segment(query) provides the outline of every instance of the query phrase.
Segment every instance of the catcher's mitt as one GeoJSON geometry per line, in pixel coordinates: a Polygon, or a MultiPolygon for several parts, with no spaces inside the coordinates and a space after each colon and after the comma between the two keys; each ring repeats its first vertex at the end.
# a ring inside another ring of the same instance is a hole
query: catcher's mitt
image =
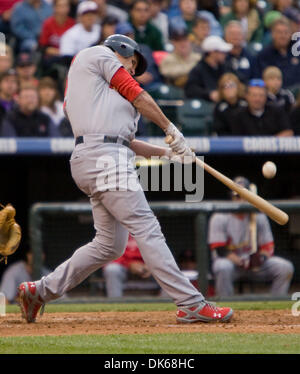
{"type": "Polygon", "coordinates": [[[21,228],[16,222],[14,218],[16,213],[15,208],[9,204],[4,207],[1,203],[0,205],[3,209],[0,212],[0,255],[4,256],[0,259],[0,263],[4,259],[7,265],[7,257],[15,252],[19,246],[21,239],[21,228]]]}

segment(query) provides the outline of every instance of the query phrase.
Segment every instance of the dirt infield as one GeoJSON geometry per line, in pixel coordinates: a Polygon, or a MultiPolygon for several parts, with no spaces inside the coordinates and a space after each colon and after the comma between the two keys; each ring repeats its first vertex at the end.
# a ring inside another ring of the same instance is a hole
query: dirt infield
{"type": "Polygon", "coordinates": [[[0,337],[17,336],[70,335],[85,334],[83,335],[98,334],[106,335],[113,334],[141,334],[174,333],[201,332],[208,333],[212,332],[217,333],[225,332],[240,333],[263,333],[300,334],[300,317],[294,317],[289,310],[262,310],[258,311],[236,311],[230,323],[209,323],[177,324],[175,318],[174,312],[167,311],[161,312],[106,312],[74,313],[45,313],[42,317],[38,316],[36,324],[29,324],[17,314],[8,314],[4,317],[0,317],[0,337]]]}

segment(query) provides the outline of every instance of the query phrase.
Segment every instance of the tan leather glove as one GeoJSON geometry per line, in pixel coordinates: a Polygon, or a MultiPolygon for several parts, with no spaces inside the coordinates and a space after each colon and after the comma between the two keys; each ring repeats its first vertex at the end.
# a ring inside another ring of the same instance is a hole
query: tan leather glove
{"type": "Polygon", "coordinates": [[[14,217],[16,213],[15,208],[10,204],[4,206],[0,204],[3,208],[0,212],[0,255],[3,256],[0,261],[5,260],[5,264],[7,264],[7,256],[11,255],[18,249],[21,239],[21,230],[20,226],[16,222],[14,217]]]}

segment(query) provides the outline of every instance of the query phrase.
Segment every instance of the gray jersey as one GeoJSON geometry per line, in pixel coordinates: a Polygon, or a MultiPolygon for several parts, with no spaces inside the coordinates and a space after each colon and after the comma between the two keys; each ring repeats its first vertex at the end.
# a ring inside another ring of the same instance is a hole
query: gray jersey
{"type": "Polygon", "coordinates": [[[104,46],[97,46],[81,50],[75,57],[69,71],[65,99],[65,108],[75,137],[83,135],[99,134],[116,136],[119,135],[128,140],[132,140],[137,129],[137,123],[140,116],[133,105],[110,86],[110,82],[113,76],[122,65],[112,50],[104,46]]]}
{"type": "Polygon", "coordinates": [[[72,256],[47,276],[36,282],[37,291],[45,302],[60,297],[80,283],[95,271],[123,254],[130,232],[135,239],[148,268],[165,292],[180,306],[193,305],[202,301],[204,297],[180,271],[164,238],[158,221],[147,202],[132,162],[135,153],[125,145],[112,142],[100,142],[101,135],[123,136],[129,140],[134,137],[139,116],[134,106],[110,86],[111,79],[117,70],[122,66],[114,53],[106,47],[98,46],[81,51],[74,60],[69,72],[69,80],[66,95],[66,108],[75,136],[83,136],[84,142],[76,145],[70,160],[72,177],[77,185],[91,200],[96,237],[89,243],[77,249],[72,256]]]}
{"type": "MultiPolygon", "coordinates": [[[[212,249],[221,246],[225,246],[229,249],[234,250],[236,254],[242,257],[247,257],[251,251],[250,238],[250,215],[245,215],[243,219],[233,214],[215,213],[210,219],[208,233],[208,243],[212,249]]],[[[257,226],[257,241],[258,249],[273,242],[273,237],[269,222],[265,214],[257,214],[256,218],[257,226]]]]}

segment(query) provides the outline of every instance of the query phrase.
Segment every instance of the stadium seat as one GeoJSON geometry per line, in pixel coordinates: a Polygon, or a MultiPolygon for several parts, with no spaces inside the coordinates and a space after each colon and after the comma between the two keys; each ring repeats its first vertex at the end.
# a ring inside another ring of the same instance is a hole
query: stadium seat
{"type": "Polygon", "coordinates": [[[147,136],[158,136],[160,137],[165,136],[165,133],[155,124],[152,122],[150,122],[146,124],[147,128],[147,136]]]}
{"type": "MultiPolygon", "coordinates": [[[[149,93],[160,107],[169,120],[175,124],[178,122],[177,115],[177,111],[179,107],[183,105],[184,93],[183,89],[176,87],[171,85],[161,84],[156,89],[148,91],[149,93]]],[[[150,123],[148,126],[148,135],[153,136],[159,136],[163,135],[162,131],[154,124],[150,123]]]]}
{"type": "Polygon", "coordinates": [[[184,98],[184,93],[183,89],[171,85],[163,84],[158,85],[155,89],[151,90],[148,91],[151,96],[156,100],[179,100],[184,98]]]}
{"type": "Polygon", "coordinates": [[[182,128],[183,135],[206,136],[210,135],[211,131],[212,119],[214,104],[210,102],[204,100],[194,99],[186,99],[183,105],[177,108],[178,121],[182,128]]]}

